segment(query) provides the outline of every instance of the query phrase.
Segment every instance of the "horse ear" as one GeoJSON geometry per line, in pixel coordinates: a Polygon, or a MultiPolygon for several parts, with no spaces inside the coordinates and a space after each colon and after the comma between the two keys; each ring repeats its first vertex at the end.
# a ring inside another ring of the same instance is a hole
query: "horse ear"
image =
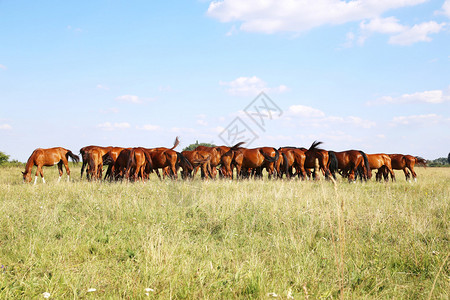
{"type": "Polygon", "coordinates": [[[25,172],[20,172],[24,175],[25,175],[25,172]]]}

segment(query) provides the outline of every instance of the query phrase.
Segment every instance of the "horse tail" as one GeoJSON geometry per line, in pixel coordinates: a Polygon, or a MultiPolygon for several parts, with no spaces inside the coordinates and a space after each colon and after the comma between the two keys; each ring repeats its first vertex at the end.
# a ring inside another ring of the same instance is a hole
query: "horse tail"
{"type": "Polygon", "coordinates": [[[179,152],[175,152],[177,153],[177,163],[179,160],[179,164],[183,169],[187,167],[188,169],[193,170],[193,166],[191,164],[188,159],[179,152]]]}
{"type": "Polygon", "coordinates": [[[135,165],[136,165],[135,152],[135,148],[131,149],[129,155],[127,164],[125,174],[125,178],[129,179],[129,175],[131,171],[132,166],[135,165]]]}
{"type": "Polygon", "coordinates": [[[276,162],[278,160],[279,156],[279,151],[274,148],[273,148],[275,152],[275,156],[273,157],[265,153],[264,152],[262,149],[259,149],[259,152],[264,156],[265,160],[267,160],[269,162],[276,162]]]}
{"type": "Polygon", "coordinates": [[[314,141],[308,150],[309,151],[318,150],[319,148],[317,147],[323,143],[324,142],[318,141],[314,141]]]}
{"type": "Polygon", "coordinates": [[[421,166],[427,167],[427,161],[423,158],[419,156],[416,156],[415,158],[416,162],[419,165],[423,165],[421,166]]]}
{"type": "Polygon", "coordinates": [[[174,142],[174,144],[172,148],[169,149],[172,150],[178,146],[180,142],[179,139],[179,137],[177,136],[174,142]]]}
{"type": "Polygon", "coordinates": [[[282,155],[284,162],[284,167],[285,165],[284,172],[286,173],[286,177],[289,178],[289,169],[287,155],[283,152],[282,151],[282,155]]]}
{"type": "Polygon", "coordinates": [[[102,156],[103,165],[110,165],[114,163],[114,162],[110,154],[110,152],[108,152],[102,156]]]}
{"type": "Polygon", "coordinates": [[[365,174],[368,179],[371,177],[371,171],[370,166],[367,155],[362,151],[359,151],[363,157],[364,161],[364,164],[366,168],[366,174],[365,174]]]}
{"type": "Polygon", "coordinates": [[[234,145],[235,146],[230,147],[230,150],[236,150],[240,148],[240,145],[241,147],[244,143],[245,145],[245,142],[240,142],[234,145]]]}
{"type": "Polygon", "coordinates": [[[69,156],[71,158],[73,162],[78,163],[80,159],[79,156],[78,156],[74,154],[69,150],[68,150],[66,154],[66,158],[67,160],[69,156]]]}
{"type": "Polygon", "coordinates": [[[338,161],[336,155],[334,151],[328,151],[329,157],[328,164],[328,168],[333,177],[334,178],[336,179],[335,173],[338,171],[338,161]]]}
{"type": "Polygon", "coordinates": [[[148,165],[150,170],[153,169],[153,162],[150,154],[144,149],[143,150],[144,154],[146,159],[146,161],[148,165]]]}

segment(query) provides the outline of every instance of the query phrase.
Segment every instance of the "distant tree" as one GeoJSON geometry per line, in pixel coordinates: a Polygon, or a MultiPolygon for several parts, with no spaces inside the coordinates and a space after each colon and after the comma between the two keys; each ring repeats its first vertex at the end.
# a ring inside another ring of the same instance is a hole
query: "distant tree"
{"type": "Polygon", "coordinates": [[[2,152],[0,152],[0,165],[8,161],[10,156],[2,152]]]}
{"type": "Polygon", "coordinates": [[[428,162],[428,166],[433,167],[439,167],[448,166],[449,163],[448,158],[443,157],[432,160],[429,160],[428,162]]]}
{"type": "Polygon", "coordinates": [[[196,143],[192,144],[191,144],[183,149],[182,151],[188,151],[193,150],[199,146],[216,147],[216,145],[215,144],[205,143],[199,143],[197,139],[196,143]]]}
{"type": "Polygon", "coordinates": [[[450,152],[448,155],[447,161],[450,165],[450,152]]]}

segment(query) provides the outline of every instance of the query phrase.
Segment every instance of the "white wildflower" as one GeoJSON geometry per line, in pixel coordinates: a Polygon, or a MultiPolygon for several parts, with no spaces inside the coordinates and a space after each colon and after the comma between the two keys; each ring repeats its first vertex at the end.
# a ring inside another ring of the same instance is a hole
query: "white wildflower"
{"type": "Polygon", "coordinates": [[[154,292],[155,290],[151,288],[145,288],[145,292],[148,292],[146,293],[150,292],[154,292]]]}
{"type": "Polygon", "coordinates": [[[292,289],[289,289],[287,294],[287,298],[290,299],[294,299],[292,292],[292,289]]]}
{"type": "Polygon", "coordinates": [[[276,298],[277,297],[279,296],[275,293],[271,292],[272,293],[268,293],[267,296],[276,298]]]}
{"type": "Polygon", "coordinates": [[[90,288],[86,291],[89,293],[90,292],[94,292],[97,290],[94,288],[90,288]]]}
{"type": "Polygon", "coordinates": [[[50,297],[50,293],[49,292],[45,292],[42,294],[45,299],[46,297],[46,299],[50,297]]]}

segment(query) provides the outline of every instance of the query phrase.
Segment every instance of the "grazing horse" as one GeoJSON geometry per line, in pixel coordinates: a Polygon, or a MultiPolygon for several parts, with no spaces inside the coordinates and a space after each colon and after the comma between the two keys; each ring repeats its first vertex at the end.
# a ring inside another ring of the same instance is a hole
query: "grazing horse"
{"type": "Polygon", "coordinates": [[[273,157],[273,161],[272,159],[266,159],[260,168],[257,169],[258,176],[262,176],[262,169],[265,168],[269,175],[269,179],[275,176],[276,168],[275,170],[275,165],[278,160],[280,156],[280,155],[277,149],[270,147],[261,147],[261,149],[267,156],[272,157],[273,157]]]}
{"type": "MultiPolygon", "coordinates": [[[[123,148],[119,153],[112,166],[110,170],[108,169],[110,172],[110,180],[114,179],[116,180],[121,179],[125,176],[131,151],[131,148],[123,148]]],[[[107,159],[111,159],[111,155],[109,152],[109,155],[107,159]]]]}
{"type": "MultiPolygon", "coordinates": [[[[177,152],[172,150],[180,144],[179,140],[177,136],[171,149],[163,147],[153,148],[143,148],[151,157],[153,166],[152,168],[157,174],[160,179],[161,179],[158,169],[163,169],[168,168],[168,172],[170,177],[177,180],[177,164],[179,157],[177,152]]],[[[163,176],[165,176],[166,172],[163,172],[163,176]]]]}
{"type": "Polygon", "coordinates": [[[381,153],[379,154],[367,154],[367,156],[369,163],[371,169],[377,169],[378,171],[376,178],[377,181],[381,181],[381,175],[385,167],[388,171],[391,175],[392,181],[396,180],[395,179],[395,173],[394,173],[392,168],[391,159],[387,154],[381,153]]]}
{"type": "MultiPolygon", "coordinates": [[[[246,148],[241,148],[237,150],[236,149],[236,153],[234,157],[234,163],[235,161],[238,177],[240,174],[242,178],[241,170],[246,171],[250,169],[254,169],[261,168],[265,162],[271,162],[273,163],[277,161],[279,154],[275,148],[275,156],[273,157],[268,154],[261,148],[248,149],[246,148]]],[[[273,170],[272,173],[269,173],[269,178],[273,175],[273,170]]]]}
{"type": "Polygon", "coordinates": [[[216,147],[216,151],[221,155],[220,163],[221,165],[220,169],[220,173],[223,177],[232,179],[233,177],[233,162],[236,150],[240,149],[240,147],[246,142],[240,142],[231,147],[225,146],[220,146],[216,147]]]}
{"type": "Polygon", "coordinates": [[[59,175],[58,183],[59,182],[63,173],[62,166],[64,165],[66,170],[67,176],[67,182],[70,178],[70,172],[68,164],[68,160],[69,156],[74,162],[79,162],[79,157],[73,154],[70,150],[60,147],[53,148],[45,149],[39,148],[34,150],[28,160],[25,168],[25,172],[22,172],[24,182],[31,182],[31,171],[33,166],[37,166],[34,183],[36,185],[38,173],[40,175],[44,183],[45,183],[42,167],[45,166],[52,166],[56,164],[58,165],[59,175]]]}
{"type": "Polygon", "coordinates": [[[319,179],[318,172],[316,169],[316,158],[318,161],[319,167],[323,172],[326,178],[328,179],[330,175],[336,177],[330,171],[330,166],[335,166],[337,162],[336,158],[333,154],[326,150],[317,147],[323,142],[314,141],[309,149],[301,148],[297,149],[303,150],[306,156],[305,163],[304,165],[305,169],[314,169],[313,175],[314,179],[319,179]]]}
{"type": "Polygon", "coordinates": [[[282,147],[278,149],[282,155],[280,156],[279,163],[277,161],[277,172],[281,173],[279,177],[282,178],[282,173],[286,173],[288,178],[289,177],[296,175],[303,180],[307,176],[305,168],[305,161],[306,159],[305,150],[303,147],[302,149],[294,147],[282,147]],[[296,173],[294,175],[292,170],[295,168],[296,173]],[[287,161],[287,164],[284,162],[287,161]]]}
{"type": "Polygon", "coordinates": [[[294,151],[294,149],[290,148],[282,148],[281,146],[278,150],[280,154],[279,158],[275,164],[275,168],[277,173],[278,178],[282,178],[284,173],[285,175],[286,173],[286,177],[289,178],[293,176],[293,172],[292,171],[295,160],[294,151]]]}
{"type": "MultiPolygon", "coordinates": [[[[108,168],[106,172],[104,180],[105,180],[109,177],[110,180],[112,180],[114,175],[113,169],[116,161],[118,158],[121,152],[125,148],[121,147],[111,147],[111,148],[107,153],[103,155],[103,163],[104,165],[108,165],[108,168]]],[[[132,148],[127,148],[130,149],[132,148]]]]}
{"type": "Polygon", "coordinates": [[[370,173],[370,168],[367,156],[364,152],[357,150],[346,150],[348,151],[333,152],[337,158],[338,166],[338,170],[340,170],[340,174],[344,177],[348,177],[348,181],[352,181],[356,180],[355,175],[360,167],[363,171],[361,178],[362,179],[366,180],[370,178],[369,171],[370,173]]]}
{"type": "Polygon", "coordinates": [[[128,160],[125,174],[125,178],[128,180],[132,179],[134,181],[138,179],[139,175],[143,182],[146,178],[145,170],[146,170],[148,164],[148,170],[153,168],[152,164],[152,160],[148,152],[142,148],[138,147],[136,148],[132,148],[130,151],[128,160]],[[130,175],[131,171],[133,173],[130,175]]]}
{"type": "MultiPolygon", "coordinates": [[[[220,174],[226,177],[232,177],[232,174],[230,166],[232,159],[233,154],[228,152],[231,150],[232,151],[239,148],[239,147],[246,142],[241,142],[231,147],[225,146],[216,146],[212,147],[208,146],[203,146],[201,145],[195,148],[195,150],[206,151],[211,154],[211,159],[210,164],[213,177],[215,179],[217,171],[217,166],[221,165],[221,170],[220,174]]],[[[204,176],[204,172],[202,170],[202,177],[204,176]]]]}
{"type": "MultiPolygon", "coordinates": [[[[422,158],[417,156],[398,154],[388,154],[391,159],[392,169],[401,170],[403,170],[405,177],[407,181],[410,180],[410,172],[409,174],[408,169],[410,170],[414,181],[416,181],[417,175],[414,169],[415,164],[424,165],[426,168],[427,164],[426,160],[422,158]]],[[[386,180],[386,176],[388,176],[387,170],[384,170],[383,175],[386,180]]]]}
{"type": "Polygon", "coordinates": [[[86,146],[80,149],[80,153],[82,160],[81,174],[81,178],[82,178],[85,167],[88,166],[89,168],[89,152],[93,150],[94,149],[100,152],[94,155],[101,154],[99,155],[103,156],[110,151],[113,147],[110,146],[106,147],[91,145],[90,146],[86,146]]]}
{"type": "Polygon", "coordinates": [[[199,168],[201,168],[203,176],[201,177],[207,179],[208,177],[213,178],[211,167],[211,159],[212,155],[210,151],[194,150],[189,151],[187,150],[181,152],[181,155],[187,159],[192,167],[192,169],[187,168],[183,168],[182,177],[185,178],[194,178],[199,168]],[[191,173],[194,171],[194,174],[191,173]]]}
{"type": "Polygon", "coordinates": [[[103,154],[102,156],[103,151],[102,150],[97,148],[93,148],[83,154],[83,162],[86,158],[88,165],[87,174],[90,175],[90,179],[95,180],[101,179],[102,177],[103,165],[103,154]]]}

